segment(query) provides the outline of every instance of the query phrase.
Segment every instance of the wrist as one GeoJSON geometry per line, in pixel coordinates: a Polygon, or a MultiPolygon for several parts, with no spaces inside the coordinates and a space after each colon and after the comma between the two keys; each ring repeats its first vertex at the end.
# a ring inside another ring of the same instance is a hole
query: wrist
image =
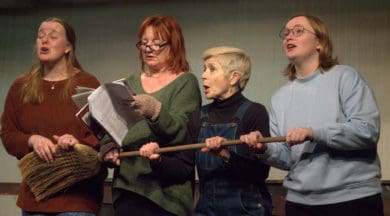
{"type": "Polygon", "coordinates": [[[267,145],[265,143],[262,147],[262,148],[257,149],[256,152],[256,153],[261,154],[265,153],[267,149],[267,145]]]}
{"type": "Polygon", "coordinates": [[[34,140],[36,136],[34,133],[33,135],[31,135],[28,139],[28,147],[31,149],[33,149],[33,146],[34,140]]]}
{"type": "Polygon", "coordinates": [[[227,163],[228,163],[231,157],[231,155],[229,151],[225,149],[220,152],[220,156],[226,164],[227,163]]]}
{"type": "Polygon", "coordinates": [[[157,121],[158,118],[161,110],[161,104],[162,106],[161,102],[157,102],[153,109],[152,116],[151,114],[150,120],[153,122],[157,121]]]}

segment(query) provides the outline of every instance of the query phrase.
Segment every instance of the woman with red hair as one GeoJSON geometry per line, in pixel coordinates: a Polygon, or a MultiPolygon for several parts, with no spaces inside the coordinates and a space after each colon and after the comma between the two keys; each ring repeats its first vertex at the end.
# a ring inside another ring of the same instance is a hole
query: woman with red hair
{"type": "MultiPolygon", "coordinates": [[[[192,177],[190,174],[186,181],[179,182],[174,179],[165,178],[158,172],[153,171],[152,166],[148,159],[140,157],[118,159],[120,144],[123,151],[138,150],[145,142],[154,141],[163,146],[171,146],[183,143],[186,132],[186,125],[193,110],[200,106],[200,93],[196,77],[189,72],[189,65],[186,59],[184,41],[180,26],[171,16],[156,15],[145,18],[140,27],[138,34],[139,40],[136,45],[138,49],[141,62],[141,74],[131,74],[127,80],[135,93],[134,101],[128,103],[129,107],[146,118],[129,129],[128,134],[122,143],[106,142],[101,146],[101,153],[104,161],[115,165],[113,184],[113,204],[116,215],[189,215],[192,209],[193,202],[192,191],[192,177]]],[[[170,167],[174,171],[176,167],[170,167]]]]}

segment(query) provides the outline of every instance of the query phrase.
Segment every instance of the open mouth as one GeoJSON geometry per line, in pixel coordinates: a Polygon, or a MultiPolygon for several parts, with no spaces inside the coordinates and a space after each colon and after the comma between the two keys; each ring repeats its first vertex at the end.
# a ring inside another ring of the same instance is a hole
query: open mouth
{"type": "Polygon", "coordinates": [[[288,49],[286,50],[290,50],[296,47],[296,45],[292,44],[287,44],[286,48],[288,49]]]}
{"type": "Polygon", "coordinates": [[[209,86],[205,85],[203,85],[204,92],[207,93],[209,89],[209,86]]]}
{"type": "Polygon", "coordinates": [[[40,52],[40,53],[45,54],[47,54],[49,51],[50,50],[46,47],[41,47],[40,52]]]}

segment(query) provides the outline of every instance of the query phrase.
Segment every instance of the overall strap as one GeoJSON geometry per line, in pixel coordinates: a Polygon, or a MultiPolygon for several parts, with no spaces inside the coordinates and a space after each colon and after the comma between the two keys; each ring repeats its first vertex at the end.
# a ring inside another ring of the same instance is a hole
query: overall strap
{"type": "Polygon", "coordinates": [[[211,104],[212,103],[205,105],[201,107],[201,111],[200,118],[202,120],[208,118],[208,111],[211,104]]]}
{"type": "Polygon", "coordinates": [[[253,102],[249,101],[250,100],[245,100],[240,106],[236,112],[234,116],[234,119],[239,121],[241,120],[246,111],[253,102]]]}

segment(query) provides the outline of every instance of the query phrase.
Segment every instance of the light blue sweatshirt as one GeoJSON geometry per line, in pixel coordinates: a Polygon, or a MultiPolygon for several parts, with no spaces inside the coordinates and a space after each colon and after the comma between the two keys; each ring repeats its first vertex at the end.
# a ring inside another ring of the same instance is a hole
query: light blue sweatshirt
{"type": "Polygon", "coordinates": [[[380,181],[381,175],[380,164],[377,152],[377,145],[380,129],[380,117],[375,98],[372,91],[364,80],[353,68],[342,65],[336,65],[325,73],[318,70],[311,76],[303,79],[297,79],[287,84],[274,94],[271,101],[270,112],[270,128],[272,136],[285,136],[290,129],[297,127],[309,127],[313,129],[314,135],[314,141],[294,146],[290,149],[286,143],[268,143],[266,152],[260,155],[269,165],[289,171],[282,184],[288,189],[287,200],[298,203],[309,205],[322,205],[342,202],[365,197],[380,193],[382,189],[380,181]]]}

